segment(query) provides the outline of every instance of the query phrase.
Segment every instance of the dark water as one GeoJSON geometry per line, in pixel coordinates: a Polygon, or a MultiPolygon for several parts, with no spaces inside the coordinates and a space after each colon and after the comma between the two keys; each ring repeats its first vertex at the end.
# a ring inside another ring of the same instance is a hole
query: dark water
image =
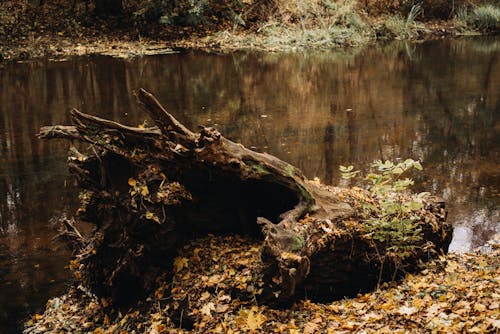
{"type": "Polygon", "coordinates": [[[135,125],[144,122],[145,116],[137,107],[131,91],[139,87],[152,91],[174,115],[191,127],[201,124],[216,126],[228,137],[258,150],[272,153],[304,170],[309,177],[319,177],[324,183],[341,184],[338,165],[354,164],[362,169],[375,159],[415,158],[423,161],[424,173],[417,177],[417,190],[429,190],[445,198],[457,232],[451,248],[460,252],[482,245],[494,234],[500,232],[500,38],[429,42],[418,46],[401,44],[370,48],[354,54],[325,53],[275,54],[243,54],[220,55],[192,53],[124,60],[105,58],[77,58],[62,62],[35,62],[0,67],[0,333],[15,332],[15,325],[31,312],[41,311],[47,298],[63,292],[70,276],[66,268],[69,252],[52,240],[56,233],[50,223],[65,215],[70,216],[76,205],[76,190],[64,186],[68,177],[65,162],[68,143],[39,141],[34,136],[40,126],[68,122],[68,110],[74,106],[83,111],[135,125]]]}

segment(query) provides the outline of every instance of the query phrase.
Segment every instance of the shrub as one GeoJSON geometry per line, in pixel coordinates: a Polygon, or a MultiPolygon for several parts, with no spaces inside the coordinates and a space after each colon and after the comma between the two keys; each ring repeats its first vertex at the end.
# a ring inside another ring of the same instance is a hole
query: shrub
{"type": "Polygon", "coordinates": [[[401,0],[359,0],[360,7],[365,10],[370,15],[397,14],[407,17],[415,6],[419,6],[421,10],[418,18],[423,20],[434,19],[449,19],[456,15],[459,8],[467,8],[480,2],[484,2],[484,0],[401,0]]]}
{"type": "Polygon", "coordinates": [[[295,0],[262,0],[269,3],[274,2],[275,4],[265,15],[261,17],[258,29],[260,33],[257,40],[251,44],[265,45],[266,48],[283,49],[327,48],[350,45],[351,46],[362,44],[372,32],[370,28],[359,14],[356,7],[357,2],[353,0],[342,1],[326,0],[313,0],[309,1],[295,0]]]}
{"type": "MultiPolygon", "coordinates": [[[[360,215],[365,224],[366,236],[378,242],[386,245],[388,255],[402,260],[410,256],[416,249],[422,240],[421,230],[418,222],[420,218],[417,213],[423,206],[423,200],[429,193],[422,193],[412,196],[406,194],[406,190],[415,182],[408,178],[401,179],[401,175],[412,169],[423,170],[420,162],[408,159],[396,164],[390,161],[375,161],[371,166],[373,171],[366,175],[363,180],[368,183],[367,190],[367,196],[360,199],[360,215]]],[[[340,169],[343,179],[351,179],[357,177],[359,171],[355,171],[353,166],[345,167],[341,165],[340,169]]]]}
{"type": "Polygon", "coordinates": [[[171,24],[189,26],[193,26],[204,23],[206,20],[208,4],[208,0],[196,0],[184,1],[176,0],[172,1],[162,0],[148,0],[146,1],[138,1],[135,5],[136,9],[133,13],[136,23],[145,24],[156,24],[154,23],[171,24]]]}
{"type": "Polygon", "coordinates": [[[492,5],[484,5],[482,6],[475,7],[471,14],[468,15],[466,19],[467,24],[477,29],[485,31],[500,31],[500,7],[492,5]]]}
{"type": "Polygon", "coordinates": [[[4,36],[5,40],[10,36],[18,34],[24,35],[30,30],[30,26],[20,21],[28,8],[27,4],[23,2],[19,1],[0,1],[0,36],[4,36]]]}

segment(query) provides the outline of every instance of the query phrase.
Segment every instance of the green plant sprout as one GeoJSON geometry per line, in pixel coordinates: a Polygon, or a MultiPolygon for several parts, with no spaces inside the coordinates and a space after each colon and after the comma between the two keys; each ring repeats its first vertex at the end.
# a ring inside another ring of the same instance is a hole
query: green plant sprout
{"type": "MultiPolygon", "coordinates": [[[[396,164],[390,161],[383,162],[379,160],[372,163],[370,172],[362,179],[367,185],[367,194],[359,200],[359,213],[364,224],[363,228],[367,231],[365,236],[384,246],[386,251],[386,255],[402,260],[411,256],[417,247],[421,247],[422,239],[421,229],[418,224],[419,218],[418,211],[423,208],[423,199],[430,194],[426,192],[411,196],[406,193],[407,188],[415,183],[412,179],[400,177],[410,169],[423,170],[421,163],[412,159],[408,159],[396,164]]],[[[361,173],[352,166],[340,166],[342,178],[349,180],[357,177],[361,173]]]]}

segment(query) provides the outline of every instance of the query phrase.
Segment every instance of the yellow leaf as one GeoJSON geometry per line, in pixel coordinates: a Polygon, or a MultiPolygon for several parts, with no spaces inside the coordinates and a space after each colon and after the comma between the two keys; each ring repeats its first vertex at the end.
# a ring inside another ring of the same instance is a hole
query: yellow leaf
{"type": "Polygon", "coordinates": [[[137,183],[137,181],[133,178],[129,178],[128,181],[128,183],[131,187],[135,187],[137,183]]]}
{"type": "Polygon", "coordinates": [[[146,219],[153,220],[158,223],[160,223],[160,221],[158,217],[153,213],[149,211],[147,211],[145,215],[146,219]]]}
{"type": "Polygon", "coordinates": [[[486,310],[486,306],[480,303],[475,303],[474,307],[474,311],[475,310],[479,312],[484,312],[486,310]]]}
{"type": "Polygon", "coordinates": [[[395,304],[387,302],[385,303],[384,303],[379,306],[380,308],[381,309],[387,311],[393,308],[395,304]]]}
{"type": "Polygon", "coordinates": [[[419,309],[423,307],[425,304],[424,300],[420,298],[414,298],[412,302],[413,306],[419,309]]]}
{"type": "Polygon", "coordinates": [[[262,328],[262,324],[265,322],[266,318],[262,313],[258,312],[258,308],[255,306],[251,308],[251,309],[248,313],[246,321],[246,324],[249,329],[253,331],[258,330],[262,328]]]}
{"type": "Polygon", "coordinates": [[[184,257],[176,257],[174,261],[174,268],[176,273],[180,272],[181,271],[185,268],[188,268],[189,261],[190,260],[184,257]]]}
{"type": "Polygon", "coordinates": [[[166,330],[166,325],[161,323],[159,323],[154,324],[154,329],[159,333],[164,333],[166,330]]]}
{"type": "Polygon", "coordinates": [[[141,187],[141,195],[143,196],[147,196],[149,193],[148,187],[145,185],[141,187]]]}

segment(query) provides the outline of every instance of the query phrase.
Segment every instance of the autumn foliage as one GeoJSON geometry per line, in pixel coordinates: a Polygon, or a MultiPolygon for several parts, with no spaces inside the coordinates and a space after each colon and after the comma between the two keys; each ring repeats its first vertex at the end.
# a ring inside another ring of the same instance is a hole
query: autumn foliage
{"type": "Polygon", "coordinates": [[[175,262],[175,273],[171,284],[163,278],[158,279],[156,288],[147,299],[147,305],[121,312],[109,310],[106,299],[99,299],[82,289],[73,289],[66,295],[49,300],[45,312],[32,317],[25,332],[30,334],[79,330],[83,327],[86,331],[100,334],[135,331],[141,333],[336,333],[344,332],[387,333],[495,333],[500,330],[500,292],[498,284],[500,272],[500,258],[499,245],[489,254],[448,255],[431,262],[423,272],[408,276],[399,284],[385,284],[377,291],[329,303],[316,303],[306,300],[298,302],[290,309],[280,310],[256,304],[253,296],[258,293],[262,282],[252,274],[261,266],[258,249],[259,243],[249,238],[208,236],[194,241],[185,247],[175,262]]]}

